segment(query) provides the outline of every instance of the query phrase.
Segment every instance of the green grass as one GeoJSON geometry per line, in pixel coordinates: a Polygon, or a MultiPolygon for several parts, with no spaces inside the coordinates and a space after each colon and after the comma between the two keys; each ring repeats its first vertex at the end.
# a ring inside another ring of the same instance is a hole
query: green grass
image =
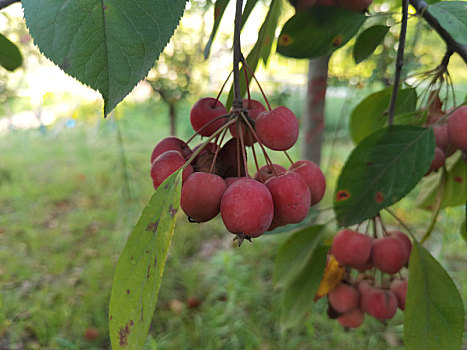
{"type": "MultiPolygon", "coordinates": [[[[53,127],[44,134],[36,130],[15,132],[1,137],[0,190],[0,348],[53,349],[110,349],[107,333],[108,305],[114,268],[128,236],[142,209],[153,191],[149,173],[149,156],[155,144],[169,132],[165,107],[155,103],[146,103],[133,106],[126,104],[105,122],[91,114],[92,107],[82,106],[77,113],[77,126],[72,129],[53,127]],[[91,342],[82,336],[89,326],[99,329],[99,337],[91,342]],[[118,130],[122,132],[124,148],[120,144],[118,130]]],[[[239,248],[232,243],[232,235],[226,232],[219,218],[201,225],[189,223],[181,213],[178,221],[164,276],[159,301],[145,349],[367,349],[402,348],[402,316],[401,312],[386,326],[368,317],[363,326],[355,331],[345,332],[336,321],[327,319],[324,300],[319,301],[297,329],[282,331],[279,322],[280,290],[275,289],[271,278],[275,252],[287,234],[265,236],[239,248]],[[201,300],[201,307],[189,309],[185,303],[190,296],[201,300]]],[[[443,244],[441,261],[452,274],[464,297],[467,277],[462,273],[466,263],[465,246],[457,233],[463,211],[458,208],[446,211],[442,216],[432,239],[434,248],[443,244]]],[[[334,179],[351,147],[339,141],[334,149],[327,145],[324,150],[324,167],[327,171],[329,188],[322,207],[330,207],[334,179]]],[[[407,216],[410,223],[417,227],[425,227],[428,215],[420,211],[413,212],[413,200],[398,204],[399,211],[407,216]]],[[[179,132],[186,139],[190,132],[186,122],[189,112],[189,103],[180,107],[179,132]]],[[[338,112],[337,104],[332,104],[333,114],[338,112]]],[[[285,163],[285,158],[276,155],[278,161],[285,163]]],[[[331,211],[325,211],[323,217],[330,217],[331,211]]],[[[291,152],[296,158],[296,149],[291,152]]]]}

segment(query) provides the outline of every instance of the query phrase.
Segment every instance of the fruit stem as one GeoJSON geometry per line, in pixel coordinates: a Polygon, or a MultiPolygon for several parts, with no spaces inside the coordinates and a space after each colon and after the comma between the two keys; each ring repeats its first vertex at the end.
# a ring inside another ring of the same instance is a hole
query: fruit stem
{"type": "Polygon", "coordinates": [[[395,220],[399,222],[399,223],[410,235],[414,241],[418,242],[414,234],[408,225],[405,224],[403,220],[398,217],[393,211],[388,208],[383,209],[390,214],[395,220]]]}
{"type": "Polygon", "coordinates": [[[236,0],[236,10],[234,24],[233,54],[233,87],[234,97],[232,107],[233,105],[233,109],[237,109],[242,108],[242,99],[240,86],[239,69],[239,65],[242,55],[241,50],[240,37],[242,17],[243,0],[236,0]]]}
{"type": "Polygon", "coordinates": [[[396,102],[398,91],[402,70],[407,28],[408,16],[408,10],[409,0],[402,0],[402,20],[397,53],[396,64],[396,68],[393,85],[393,88],[389,105],[388,110],[388,124],[390,127],[393,123],[396,102]]]}
{"type": "MultiPolygon", "coordinates": [[[[219,119],[227,118],[231,117],[231,113],[229,113],[217,117],[211,120],[202,127],[191,136],[186,142],[186,144],[187,144],[193,140],[201,131],[216,121],[221,120],[219,119]]],[[[222,129],[225,124],[219,129],[219,130],[222,129]]],[[[212,138],[209,139],[212,140],[212,138]]]]}
{"type": "Polygon", "coordinates": [[[255,164],[259,178],[262,183],[264,183],[264,179],[259,169],[259,166],[255,151],[254,144],[252,144],[251,147],[255,164]]]}
{"type": "Polygon", "coordinates": [[[202,146],[197,149],[186,162],[183,166],[182,169],[183,169],[195,159],[196,157],[206,146],[209,143],[218,135],[225,130],[231,125],[237,121],[235,120],[230,120],[227,122],[210,136],[208,138],[202,145],[202,146]]]}
{"type": "Polygon", "coordinates": [[[376,216],[377,219],[383,231],[383,235],[385,236],[388,236],[388,233],[384,224],[381,217],[380,213],[379,212],[376,216]]]}
{"type": "MultiPolygon", "coordinates": [[[[241,177],[241,169],[240,150],[240,144],[237,138],[236,146],[237,164],[237,176],[240,177],[241,177]]],[[[237,134],[240,135],[241,131],[239,127],[240,122],[237,119],[236,124],[237,130],[237,134]]]]}
{"type": "Polygon", "coordinates": [[[440,185],[438,193],[436,199],[436,207],[435,212],[434,212],[429,226],[426,233],[424,235],[420,241],[420,244],[422,244],[430,237],[432,232],[433,232],[435,226],[441,209],[442,200],[443,198],[446,185],[447,176],[447,172],[446,167],[443,167],[442,173],[440,181],[440,185]]]}
{"type": "Polygon", "coordinates": [[[241,149],[243,158],[243,162],[245,177],[248,177],[248,169],[246,155],[245,147],[242,129],[241,126],[241,121],[242,120],[238,119],[237,128],[237,134],[239,131],[241,149]]]}
{"type": "Polygon", "coordinates": [[[257,136],[253,128],[249,122],[247,117],[245,116],[243,112],[239,112],[240,116],[242,117],[244,121],[247,125],[255,139],[258,143],[260,146],[262,150],[267,164],[270,164],[273,169],[273,172],[275,173],[276,177],[277,175],[272,165],[273,164],[266,151],[263,144],[261,142],[257,136]]]}
{"type": "Polygon", "coordinates": [[[228,76],[221,87],[221,88],[217,96],[216,95],[216,99],[212,106],[213,109],[219,100],[220,96],[222,93],[229,79],[233,72],[233,69],[229,74],[228,76]]]}
{"type": "Polygon", "coordinates": [[[254,73],[248,65],[246,61],[242,55],[241,60],[242,64],[247,68],[250,74],[253,78],[257,84],[267,105],[269,111],[271,111],[271,107],[269,102],[261,86],[254,73]]]}
{"type": "Polygon", "coordinates": [[[295,164],[294,163],[293,161],[287,152],[288,151],[283,151],[289,161],[290,161],[291,165],[295,164]]]}
{"type": "MultiPolygon", "coordinates": [[[[225,128],[220,140],[219,145],[218,144],[217,146],[217,141],[216,143],[217,147],[218,146],[215,153],[214,156],[210,169],[209,173],[213,174],[212,173],[214,169],[214,166],[217,159],[218,154],[220,150],[220,146],[222,143],[227,132],[228,128],[225,128]]],[[[215,138],[217,139],[219,136],[219,135],[215,138]]]]}

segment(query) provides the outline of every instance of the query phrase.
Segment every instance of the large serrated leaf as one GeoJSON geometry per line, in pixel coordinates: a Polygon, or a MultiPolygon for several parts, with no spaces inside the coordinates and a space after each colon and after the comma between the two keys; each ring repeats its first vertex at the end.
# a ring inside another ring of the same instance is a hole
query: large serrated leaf
{"type": "Polygon", "coordinates": [[[347,43],[357,32],[360,27],[365,21],[367,17],[361,14],[350,11],[340,8],[328,6],[314,6],[307,10],[298,12],[286,22],[278,39],[277,52],[287,57],[300,58],[315,58],[330,54],[347,43]]]}
{"type": "Polygon", "coordinates": [[[448,274],[438,262],[421,246],[415,241],[410,259],[408,285],[404,316],[404,344],[408,350],[417,350],[421,349],[428,350],[456,350],[461,348],[464,324],[464,309],[461,297],[454,283],[448,274]]]}
{"type": "Polygon", "coordinates": [[[230,0],[217,0],[214,6],[214,20],[213,27],[211,31],[211,34],[206,45],[203,53],[206,60],[209,57],[211,48],[216,34],[220,24],[221,20],[230,0]]]}
{"type": "Polygon", "coordinates": [[[443,28],[451,35],[454,40],[463,45],[467,45],[467,1],[441,1],[428,7],[428,11],[435,17],[443,28]]]}
{"type": "Polygon", "coordinates": [[[273,280],[278,286],[282,286],[301,273],[307,264],[317,245],[322,241],[324,230],[324,225],[314,225],[295,232],[281,245],[276,256],[275,261],[273,275],[273,280]]]}
{"type": "Polygon", "coordinates": [[[179,170],[165,180],[158,188],[149,201],[131,234],[118,261],[113,282],[109,311],[109,328],[111,344],[113,349],[142,349],[149,329],[157,301],[165,264],[175,225],[175,215],[179,208],[181,188],[181,178],[179,170]]]}
{"type": "Polygon", "coordinates": [[[389,31],[390,27],[383,25],[375,25],[363,31],[357,38],[353,48],[353,55],[354,59],[357,64],[363,61],[371,55],[383,40],[388,31],[389,31]]]}
{"type": "Polygon", "coordinates": [[[101,93],[104,99],[104,114],[107,115],[147,74],[173,34],[183,13],[185,6],[185,0],[137,0],[131,1],[119,0],[23,0],[24,15],[31,35],[42,53],[68,74],[101,93]]]}
{"type": "Polygon", "coordinates": [[[432,129],[412,126],[401,126],[397,125],[382,129],[372,134],[357,145],[347,160],[338,179],[334,201],[334,210],[338,221],[341,226],[347,226],[359,223],[375,215],[382,209],[395,203],[408,193],[426,173],[433,158],[435,143],[432,129]]]}
{"type": "MultiPolygon", "coordinates": [[[[252,72],[255,72],[261,58],[266,62],[271,50],[272,43],[274,39],[274,33],[280,14],[280,0],[272,0],[269,10],[259,32],[257,41],[252,49],[247,56],[246,61],[252,72]]],[[[244,71],[244,67],[242,67],[239,74],[241,95],[244,96],[246,92],[246,83],[244,71]]],[[[232,86],[225,105],[227,109],[231,108],[233,100],[233,86],[232,86]]],[[[253,80],[250,74],[248,78],[249,83],[253,80]]]]}
{"type": "Polygon", "coordinates": [[[281,297],[281,325],[284,327],[292,327],[298,324],[306,313],[310,311],[315,295],[323,276],[326,263],[326,257],[329,250],[329,246],[318,246],[308,260],[302,271],[286,286],[281,297]]]}
{"type": "MultiPolygon", "coordinates": [[[[447,175],[441,204],[441,208],[456,206],[463,204],[467,201],[467,163],[462,158],[460,154],[454,156],[453,163],[448,165],[447,175]]],[[[433,207],[438,193],[440,184],[439,177],[435,177],[424,182],[421,193],[425,194],[418,204],[419,207],[429,209],[433,207]]]]}
{"type": "Polygon", "coordinates": [[[13,71],[21,65],[23,61],[22,55],[17,46],[4,36],[0,33],[0,66],[2,66],[9,71],[13,71]]]}
{"type": "MultiPolygon", "coordinates": [[[[349,130],[351,138],[354,143],[358,143],[369,135],[387,125],[388,117],[386,113],[392,92],[392,86],[383,90],[370,94],[365,98],[355,107],[351,113],[349,123],[349,130]]],[[[397,96],[395,112],[397,114],[415,112],[417,101],[417,96],[416,89],[412,88],[400,89],[397,96]]]]}

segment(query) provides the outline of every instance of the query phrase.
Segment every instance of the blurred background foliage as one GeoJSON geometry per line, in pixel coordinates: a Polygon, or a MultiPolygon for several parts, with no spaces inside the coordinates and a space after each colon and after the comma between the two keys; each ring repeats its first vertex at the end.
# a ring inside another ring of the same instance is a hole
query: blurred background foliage
{"type": "MultiPolygon", "coordinates": [[[[108,304],[114,267],[127,237],[153,190],[149,174],[151,150],[159,140],[173,132],[185,140],[192,135],[188,120],[190,108],[200,97],[216,95],[231,68],[232,17],[225,15],[208,61],[203,60],[202,52],[212,25],[212,2],[192,1],[175,35],[157,64],[126,100],[104,121],[101,116],[102,103],[98,95],[65,75],[39,54],[26,30],[18,4],[0,13],[0,31],[19,46],[25,59],[23,66],[12,73],[0,70],[0,349],[109,349],[107,333],[108,304]]],[[[368,318],[361,328],[346,333],[337,322],[327,319],[324,301],[319,301],[300,327],[283,332],[278,322],[279,294],[270,280],[277,246],[288,236],[283,234],[265,236],[238,249],[218,219],[205,224],[189,224],[181,213],[167,264],[157,308],[146,349],[368,349],[402,348],[403,316],[400,312],[387,326],[368,318]]],[[[347,127],[350,110],[367,94],[387,86],[392,78],[398,32],[399,10],[394,2],[375,0],[369,12],[383,12],[366,25],[378,23],[392,26],[383,43],[368,60],[356,65],[352,58],[352,41],[331,57],[322,168],[326,175],[328,186],[321,208],[320,222],[328,222],[332,215],[331,207],[334,182],[351,148],[347,127]]],[[[267,67],[261,66],[257,74],[273,106],[285,104],[301,117],[306,89],[307,61],[290,59],[273,53],[267,67]]],[[[463,208],[450,208],[442,213],[428,247],[453,277],[465,301],[466,294],[466,246],[458,231],[463,215],[463,208]]],[[[435,68],[444,56],[444,43],[422,20],[410,18],[405,73],[411,75],[435,68]]],[[[431,214],[414,208],[419,187],[410,196],[396,205],[395,210],[421,237],[431,214]]],[[[248,52],[255,43],[257,30],[268,5],[266,1],[255,9],[243,32],[244,52],[248,52]]],[[[467,72],[460,58],[454,55],[448,67],[460,102],[467,88],[467,72]]],[[[293,12],[291,6],[284,1],[283,23],[293,12]]],[[[283,155],[274,155],[275,162],[287,163],[283,155]]],[[[295,159],[299,158],[299,145],[290,152],[295,159]]],[[[336,229],[331,222],[328,228],[330,237],[336,229]]],[[[261,100],[257,88],[253,86],[253,96],[261,100]]],[[[387,217],[388,225],[398,226],[387,217]]]]}

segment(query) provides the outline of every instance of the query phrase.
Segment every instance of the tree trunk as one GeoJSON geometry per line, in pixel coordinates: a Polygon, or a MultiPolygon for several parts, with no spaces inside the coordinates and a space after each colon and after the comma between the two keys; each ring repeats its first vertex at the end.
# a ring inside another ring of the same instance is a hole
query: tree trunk
{"type": "Polygon", "coordinates": [[[302,158],[310,160],[318,164],[320,163],[324,129],[325,125],[324,121],[325,99],[327,85],[328,69],[328,64],[330,56],[323,56],[316,59],[310,60],[309,65],[308,81],[305,113],[303,117],[303,125],[302,158]]]}
{"type": "Polygon", "coordinates": [[[170,102],[169,105],[169,109],[170,127],[171,132],[170,130],[172,136],[176,136],[176,106],[174,102],[170,102]]]}

